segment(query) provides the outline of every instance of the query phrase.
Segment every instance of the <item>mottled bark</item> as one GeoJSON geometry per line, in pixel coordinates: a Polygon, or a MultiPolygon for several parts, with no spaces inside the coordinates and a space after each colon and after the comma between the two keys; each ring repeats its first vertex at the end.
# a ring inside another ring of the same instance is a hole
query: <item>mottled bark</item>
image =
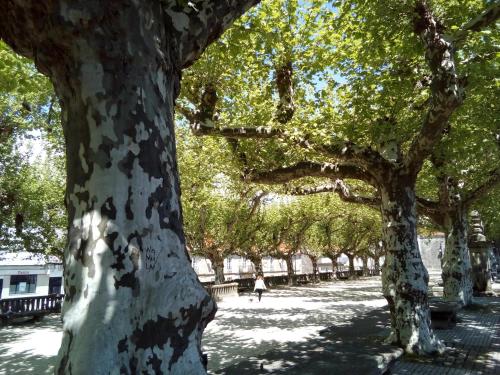
{"type": "Polygon", "coordinates": [[[293,82],[292,78],[293,72],[292,63],[288,62],[276,70],[276,85],[278,89],[279,102],[277,106],[276,117],[279,123],[285,124],[290,121],[293,116],[295,110],[295,106],[293,98],[294,97],[293,82]]]}
{"type": "Polygon", "coordinates": [[[434,335],[430,325],[430,313],[427,294],[428,274],[422,262],[418,247],[416,224],[416,202],[413,180],[404,175],[395,175],[389,178],[390,184],[386,184],[381,190],[381,211],[383,223],[383,240],[386,251],[385,263],[382,272],[383,293],[389,304],[391,315],[392,331],[390,340],[403,347],[407,353],[433,353],[442,349],[442,345],[434,335]]]}
{"type": "Polygon", "coordinates": [[[467,214],[461,205],[456,205],[453,210],[448,211],[444,215],[444,224],[446,235],[446,242],[445,249],[442,261],[442,276],[444,285],[443,294],[446,300],[457,302],[465,306],[472,303],[473,294],[471,274],[472,270],[469,251],[467,241],[467,214]]]}

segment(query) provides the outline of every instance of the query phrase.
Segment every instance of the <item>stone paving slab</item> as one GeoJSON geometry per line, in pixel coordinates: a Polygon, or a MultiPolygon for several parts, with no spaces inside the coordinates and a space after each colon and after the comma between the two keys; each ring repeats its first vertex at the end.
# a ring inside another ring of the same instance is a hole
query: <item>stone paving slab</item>
{"type": "Polygon", "coordinates": [[[436,334],[447,346],[446,354],[436,357],[426,357],[412,358],[405,355],[388,370],[387,375],[439,375],[500,375],[500,297],[483,297],[475,299],[475,305],[469,308],[463,309],[458,312],[458,322],[455,328],[447,330],[435,330],[436,334]]]}

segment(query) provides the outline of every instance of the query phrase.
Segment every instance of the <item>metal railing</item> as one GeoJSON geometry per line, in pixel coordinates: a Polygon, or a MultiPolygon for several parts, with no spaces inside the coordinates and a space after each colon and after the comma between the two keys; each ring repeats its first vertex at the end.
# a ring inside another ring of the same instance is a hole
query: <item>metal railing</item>
{"type": "Polygon", "coordinates": [[[54,312],[60,312],[62,303],[64,296],[59,294],[50,295],[2,299],[0,301],[0,317],[9,319],[15,317],[32,316],[41,315],[54,312]]]}

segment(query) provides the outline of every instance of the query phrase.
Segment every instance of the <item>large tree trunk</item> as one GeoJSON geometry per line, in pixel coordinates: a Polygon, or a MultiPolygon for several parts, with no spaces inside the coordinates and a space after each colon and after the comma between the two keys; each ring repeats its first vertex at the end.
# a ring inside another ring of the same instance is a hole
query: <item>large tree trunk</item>
{"type": "Polygon", "coordinates": [[[381,188],[381,209],[383,224],[383,242],[387,251],[384,264],[382,278],[384,297],[388,300],[391,316],[391,325],[392,331],[390,340],[404,348],[406,352],[415,353],[433,353],[442,349],[442,345],[431,329],[430,314],[427,291],[428,279],[428,274],[422,262],[418,247],[416,225],[416,200],[413,182],[403,176],[393,176],[389,184],[381,188]]]}
{"type": "Polygon", "coordinates": [[[205,373],[200,344],[202,332],[215,313],[215,304],[198,281],[186,251],[179,197],[180,192],[176,158],[173,119],[174,100],[179,87],[179,72],[170,59],[169,50],[159,2],[131,2],[107,6],[101,17],[103,24],[86,24],[86,13],[79,8],[62,7],[60,18],[68,23],[75,22],[86,27],[85,32],[66,30],[56,36],[59,44],[46,56],[40,51],[37,62],[46,66],[61,101],[62,115],[67,151],[67,186],[66,199],[69,223],[68,245],[65,251],[65,299],[63,307],[63,338],[55,371],[60,374],[136,374],[141,373],[174,374],[205,373]]]}
{"type": "Polygon", "coordinates": [[[473,302],[473,291],[471,275],[472,270],[467,240],[467,219],[465,210],[459,204],[444,214],[444,223],[446,234],[446,242],[444,254],[442,261],[442,275],[444,286],[443,291],[444,299],[455,302],[461,303],[465,306],[473,302]]]}
{"type": "Polygon", "coordinates": [[[296,285],[296,279],[295,272],[293,266],[293,254],[290,254],[285,257],[286,264],[287,266],[288,284],[289,286],[296,285]]]}

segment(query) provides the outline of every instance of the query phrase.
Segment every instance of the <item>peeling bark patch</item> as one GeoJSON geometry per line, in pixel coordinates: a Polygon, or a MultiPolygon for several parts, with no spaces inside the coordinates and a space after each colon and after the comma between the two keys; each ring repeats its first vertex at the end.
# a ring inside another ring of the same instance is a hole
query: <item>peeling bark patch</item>
{"type": "Polygon", "coordinates": [[[132,177],[133,164],[136,157],[135,156],[130,150],[123,159],[118,163],[118,167],[122,173],[123,172],[127,177],[127,178],[131,179],[132,177]]]}
{"type": "Polygon", "coordinates": [[[128,220],[132,220],[134,219],[134,215],[131,209],[132,199],[132,189],[129,185],[128,190],[128,195],[125,207],[126,216],[128,220]]]}
{"type": "Polygon", "coordinates": [[[65,301],[72,301],[74,297],[76,294],[76,288],[73,284],[69,289],[69,292],[65,294],[65,298],[64,296],[65,301]]]}
{"type": "Polygon", "coordinates": [[[112,163],[111,162],[111,151],[115,146],[114,142],[108,137],[104,136],[103,135],[102,141],[98,148],[98,152],[94,157],[95,160],[97,164],[101,166],[103,169],[111,167],[112,163]]]}
{"type": "Polygon", "coordinates": [[[156,347],[163,350],[166,344],[170,339],[170,345],[173,349],[173,353],[169,363],[169,371],[172,366],[183,354],[189,344],[189,336],[197,327],[202,318],[202,313],[203,307],[211,300],[208,296],[199,307],[192,305],[187,308],[181,308],[181,315],[184,322],[180,322],[178,318],[173,318],[171,313],[166,317],[158,316],[156,321],[150,320],[145,323],[141,329],[137,328],[133,333],[130,340],[140,349],[146,349],[156,347]]]}
{"type": "Polygon", "coordinates": [[[154,352],[153,355],[148,358],[148,362],[146,364],[151,366],[154,372],[154,374],[160,375],[162,374],[161,367],[162,362],[154,352]]]}
{"type": "Polygon", "coordinates": [[[124,253],[122,252],[122,248],[120,245],[116,250],[114,246],[114,242],[118,237],[118,233],[116,232],[111,232],[113,233],[108,233],[104,238],[107,247],[110,249],[114,256],[114,262],[111,266],[111,268],[115,269],[118,271],[124,270],[125,268],[124,261],[126,257],[124,253]]]}
{"type": "Polygon", "coordinates": [[[115,282],[114,286],[117,290],[121,287],[127,287],[132,289],[132,295],[136,298],[139,294],[140,286],[138,278],[135,275],[135,271],[124,274],[119,280],[115,277],[114,276],[115,282]]]}
{"type": "Polygon", "coordinates": [[[113,198],[109,197],[101,207],[101,215],[106,218],[113,220],[115,220],[117,212],[116,208],[113,203],[113,198]]]}
{"type": "Polygon", "coordinates": [[[127,341],[128,337],[126,335],[123,339],[118,342],[118,353],[127,352],[128,350],[128,345],[127,341]]]}

